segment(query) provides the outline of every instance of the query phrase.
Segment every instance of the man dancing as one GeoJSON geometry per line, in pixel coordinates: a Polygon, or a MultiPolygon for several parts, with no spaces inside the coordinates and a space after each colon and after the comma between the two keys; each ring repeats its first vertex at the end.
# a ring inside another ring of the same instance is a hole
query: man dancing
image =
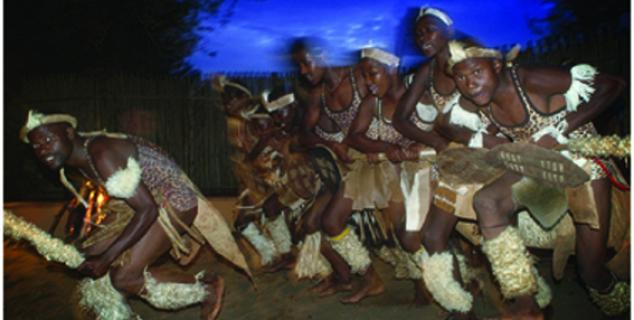
{"type": "MultiPolygon", "coordinates": [[[[151,264],[172,248],[171,253],[178,258],[192,257],[206,240],[220,254],[249,274],[249,269],[224,219],[214,206],[204,198],[186,175],[170,157],[157,146],[138,137],[101,132],[95,133],[82,133],[75,130],[77,122],[74,117],[64,114],[45,115],[31,110],[26,123],[20,133],[21,139],[32,146],[36,157],[47,167],[54,170],[60,169],[60,176],[65,183],[64,167],[77,169],[85,177],[104,187],[111,197],[123,200],[115,214],[109,216],[104,225],[84,243],[83,250],[86,260],[77,268],[81,273],[94,278],[99,278],[125,296],[138,296],[156,308],[174,310],[198,303],[202,304],[201,319],[215,319],[219,313],[224,289],[223,279],[215,275],[199,275],[195,276],[179,273],[169,273],[151,264]]],[[[77,197],[81,197],[67,181],[66,185],[77,197]]],[[[99,314],[98,306],[88,305],[95,313],[99,314]]]]}

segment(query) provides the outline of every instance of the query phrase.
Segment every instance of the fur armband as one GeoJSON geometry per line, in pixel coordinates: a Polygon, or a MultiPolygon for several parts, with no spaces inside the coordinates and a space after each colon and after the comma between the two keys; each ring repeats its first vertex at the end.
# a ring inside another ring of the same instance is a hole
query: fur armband
{"type": "Polygon", "coordinates": [[[129,198],[133,195],[141,180],[141,173],[142,171],[137,161],[132,157],[128,157],[127,166],[125,169],[119,169],[110,176],[105,183],[105,187],[109,195],[121,198],[129,198]]]}
{"type": "Polygon", "coordinates": [[[587,64],[581,64],[573,67],[570,71],[572,80],[570,87],[564,95],[566,101],[567,111],[575,111],[580,103],[588,101],[595,90],[593,86],[594,77],[599,73],[595,68],[587,64]]]}
{"type": "Polygon", "coordinates": [[[463,127],[469,129],[473,131],[481,131],[485,126],[478,115],[472,112],[467,111],[458,104],[456,104],[454,108],[452,108],[449,119],[449,123],[463,127]]]}
{"type": "Polygon", "coordinates": [[[432,105],[423,104],[419,102],[418,102],[416,106],[416,112],[420,119],[421,119],[426,122],[433,122],[436,118],[438,114],[438,112],[434,106],[432,105]]]}

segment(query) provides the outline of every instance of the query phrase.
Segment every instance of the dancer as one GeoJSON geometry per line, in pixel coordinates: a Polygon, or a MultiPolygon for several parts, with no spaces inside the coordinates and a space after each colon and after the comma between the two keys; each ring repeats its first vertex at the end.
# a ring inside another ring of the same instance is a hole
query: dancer
{"type": "MultiPolygon", "coordinates": [[[[448,14],[438,8],[421,7],[415,25],[416,44],[424,55],[430,59],[421,65],[413,76],[406,77],[408,89],[401,99],[393,119],[393,125],[401,133],[408,138],[431,147],[437,152],[445,150],[454,136],[471,136],[472,131],[458,126],[441,126],[449,117],[458,118],[474,118],[478,119],[477,115],[463,109],[458,103],[460,95],[452,78],[446,71],[446,65],[449,55],[447,43],[456,36],[452,21],[448,14]]],[[[467,275],[466,264],[458,262],[466,260],[459,254],[456,258],[449,245],[449,240],[458,220],[457,216],[438,207],[437,201],[431,201],[431,194],[438,198],[435,187],[429,186],[425,193],[418,195],[421,202],[417,211],[418,217],[408,215],[408,221],[414,221],[400,239],[402,247],[416,257],[416,262],[423,268],[423,277],[425,284],[437,302],[456,317],[470,317],[469,313],[472,309],[473,296],[463,288],[462,281],[467,282],[469,278],[461,279],[458,269],[462,269],[463,276],[467,275]]],[[[414,178],[418,177],[423,185],[430,185],[431,173],[421,175],[422,171],[410,175],[414,178]]]]}
{"type": "MultiPolygon", "coordinates": [[[[352,161],[348,155],[348,147],[343,141],[347,133],[348,128],[355,115],[362,100],[365,95],[364,86],[359,84],[362,79],[359,69],[354,67],[330,67],[326,62],[324,48],[318,46],[307,39],[297,39],[291,47],[291,56],[309,90],[307,96],[302,103],[304,114],[300,136],[300,142],[305,146],[310,148],[320,145],[326,146],[334,153],[340,164],[337,168],[341,176],[345,175],[345,163],[352,161]]],[[[338,252],[327,241],[322,241],[321,251],[330,263],[334,272],[314,289],[324,295],[332,294],[338,291],[351,289],[350,267],[338,252]]],[[[322,188],[311,209],[307,214],[305,224],[305,233],[310,237],[322,229],[323,213],[325,214],[339,191],[328,188],[322,188]]],[[[336,231],[330,230],[335,233],[326,233],[330,236],[337,235],[336,231]]],[[[360,241],[358,248],[363,251],[360,241]]]]}
{"type": "Polygon", "coordinates": [[[78,192],[65,179],[64,168],[73,168],[79,170],[83,176],[104,187],[110,196],[121,200],[119,210],[113,219],[86,241],[83,248],[86,259],[78,268],[80,272],[91,277],[105,279],[119,292],[126,296],[138,296],[156,308],[174,310],[198,303],[202,304],[201,319],[215,319],[220,311],[224,289],[224,281],[217,275],[195,276],[179,273],[169,273],[152,264],[162,255],[170,250],[178,258],[193,254],[206,242],[227,259],[249,273],[245,260],[233,238],[226,221],[213,205],[205,199],[173,160],[158,147],[138,137],[100,132],[91,134],[76,132],[77,121],[73,116],[62,114],[45,115],[31,110],[26,123],[20,133],[21,139],[32,146],[36,156],[44,165],[53,170],[60,170],[61,181],[79,198],[78,192]]]}
{"type": "MultiPolygon", "coordinates": [[[[596,131],[590,121],[595,118],[616,99],[624,86],[622,81],[609,75],[598,73],[596,69],[588,65],[577,65],[570,69],[526,67],[509,62],[504,63],[498,51],[451,41],[448,68],[453,74],[458,88],[465,97],[478,106],[487,119],[514,142],[530,142],[546,148],[551,148],[566,142],[568,138],[576,138],[596,135],[596,131]]],[[[594,302],[608,315],[616,315],[629,309],[629,286],[627,282],[620,281],[604,267],[611,206],[610,199],[611,184],[608,176],[614,173],[602,169],[609,160],[594,160],[573,154],[568,156],[590,176],[590,181],[579,187],[566,189],[569,209],[576,225],[576,256],[580,274],[586,285],[594,302]]],[[[526,207],[526,203],[520,203],[514,195],[513,186],[526,182],[519,173],[509,171],[477,192],[472,201],[483,238],[483,250],[488,257],[506,299],[515,299],[510,311],[516,317],[540,317],[540,312],[532,296],[536,289],[536,280],[531,270],[532,263],[515,227],[511,226],[512,214],[526,207]]]]}
{"type": "MultiPolygon", "coordinates": [[[[425,194],[419,197],[419,187],[416,191],[409,209],[417,212],[425,198],[431,199],[430,179],[431,161],[418,161],[420,152],[426,149],[431,156],[435,153],[432,149],[403,137],[392,125],[395,110],[400,99],[407,89],[399,78],[397,70],[399,59],[390,53],[376,48],[366,48],[361,50],[361,60],[359,64],[370,93],[364,100],[357,115],[350,128],[347,141],[350,146],[366,154],[370,159],[375,158],[377,153],[384,153],[388,161],[356,161],[350,175],[358,175],[356,179],[362,182],[351,197],[359,207],[366,207],[380,209],[388,219],[387,230],[392,230],[392,235],[400,239],[405,235],[405,200],[401,191],[402,179],[409,179],[408,174],[414,175],[422,172],[428,179],[412,178],[420,180],[417,184],[427,184],[425,194]]],[[[427,295],[422,280],[421,266],[415,263],[416,256],[403,251],[398,240],[396,246],[381,248],[382,257],[395,265],[396,276],[414,280],[416,296],[414,301],[418,304],[427,304],[427,295]]],[[[414,116],[413,120],[419,127],[426,127],[424,123],[414,116]]]]}

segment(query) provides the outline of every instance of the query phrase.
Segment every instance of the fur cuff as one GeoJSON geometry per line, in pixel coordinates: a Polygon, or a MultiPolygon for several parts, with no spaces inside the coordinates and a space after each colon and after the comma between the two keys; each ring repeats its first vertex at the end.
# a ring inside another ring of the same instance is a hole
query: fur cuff
{"type": "Polygon", "coordinates": [[[552,293],[550,288],[543,277],[542,278],[537,269],[533,266],[532,271],[537,281],[537,292],[534,297],[538,306],[542,309],[546,308],[551,302],[552,298],[552,293]]]}
{"type": "Polygon", "coordinates": [[[203,277],[203,272],[196,275],[196,283],[160,283],[156,281],[146,269],[144,272],[145,284],[139,296],[145,299],[151,305],[157,308],[162,309],[176,310],[193,304],[202,302],[208,294],[206,287],[199,280],[203,277]]]}
{"type": "Polygon", "coordinates": [[[141,173],[142,171],[137,161],[132,157],[128,157],[127,166],[125,169],[120,169],[116,171],[109,177],[105,183],[105,187],[109,195],[112,196],[125,199],[129,198],[133,196],[141,180],[141,173]]]}
{"type": "Polygon", "coordinates": [[[453,256],[448,252],[436,253],[430,256],[425,251],[422,255],[423,280],[428,289],[436,301],[447,310],[451,312],[455,312],[468,313],[472,308],[473,298],[471,294],[462,288],[459,282],[454,279],[453,274],[454,263],[453,262],[453,256]]]}
{"type": "Polygon", "coordinates": [[[340,235],[329,239],[334,250],[338,252],[346,262],[350,265],[352,274],[353,273],[363,274],[371,264],[369,252],[362,244],[355,232],[351,232],[350,228],[346,228],[340,235]]]}
{"type": "Polygon", "coordinates": [[[593,67],[587,64],[580,64],[571,68],[570,72],[571,74],[571,85],[567,92],[564,94],[567,106],[567,111],[572,112],[576,111],[578,105],[589,100],[595,90],[593,86],[594,79],[599,72],[593,67]]]}
{"type": "Polygon", "coordinates": [[[603,294],[592,288],[588,288],[589,290],[590,296],[593,302],[598,305],[602,312],[609,316],[617,316],[629,310],[630,304],[630,287],[628,283],[624,282],[616,282],[616,283],[609,292],[603,294]]]}
{"type": "Polygon", "coordinates": [[[306,236],[298,254],[297,261],[293,270],[299,279],[306,278],[310,278],[317,277],[324,278],[332,273],[332,269],[329,263],[321,253],[320,251],[321,243],[321,232],[316,232],[306,236]]]}
{"type": "Polygon", "coordinates": [[[80,282],[78,289],[78,293],[80,297],[79,304],[82,310],[90,312],[99,320],[123,320],[134,319],[138,317],[131,309],[123,295],[112,286],[110,275],[106,275],[96,280],[86,278],[80,282]]]}
{"type": "Polygon", "coordinates": [[[267,265],[273,261],[278,255],[278,253],[272,240],[264,236],[252,221],[241,233],[253,246],[256,250],[260,256],[262,265],[267,265]]]}
{"type": "Polygon", "coordinates": [[[285,220],[285,216],[284,213],[280,213],[276,219],[271,221],[267,221],[264,225],[268,230],[274,243],[278,253],[283,254],[290,253],[292,244],[290,232],[285,220]]]}
{"type": "Polygon", "coordinates": [[[482,239],[482,250],[487,256],[490,262],[494,274],[500,284],[502,294],[506,299],[510,299],[521,296],[534,294],[537,290],[537,285],[536,280],[531,270],[533,264],[525,246],[516,228],[512,227],[508,227],[494,239],[482,239]]]}

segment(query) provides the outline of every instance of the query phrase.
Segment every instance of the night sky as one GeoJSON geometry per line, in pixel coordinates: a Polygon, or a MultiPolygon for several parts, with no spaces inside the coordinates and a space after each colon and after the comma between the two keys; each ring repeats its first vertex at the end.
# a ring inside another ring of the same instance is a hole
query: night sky
{"type": "Polygon", "coordinates": [[[540,35],[532,33],[528,26],[528,19],[544,17],[551,7],[540,0],[462,0],[429,1],[401,0],[366,1],[305,1],[253,0],[237,1],[233,0],[224,2],[215,14],[202,16],[200,28],[203,40],[199,44],[199,48],[188,60],[192,67],[204,74],[211,72],[284,71],[290,68],[285,53],[290,38],[305,36],[315,36],[324,40],[329,46],[330,61],[336,64],[349,63],[349,53],[368,46],[376,46],[395,52],[401,56],[405,65],[416,63],[421,58],[415,50],[403,50],[403,35],[411,25],[404,26],[402,20],[423,5],[435,6],[449,13],[454,21],[456,29],[475,37],[490,47],[517,43],[524,44],[528,41],[539,39],[540,35]]]}

